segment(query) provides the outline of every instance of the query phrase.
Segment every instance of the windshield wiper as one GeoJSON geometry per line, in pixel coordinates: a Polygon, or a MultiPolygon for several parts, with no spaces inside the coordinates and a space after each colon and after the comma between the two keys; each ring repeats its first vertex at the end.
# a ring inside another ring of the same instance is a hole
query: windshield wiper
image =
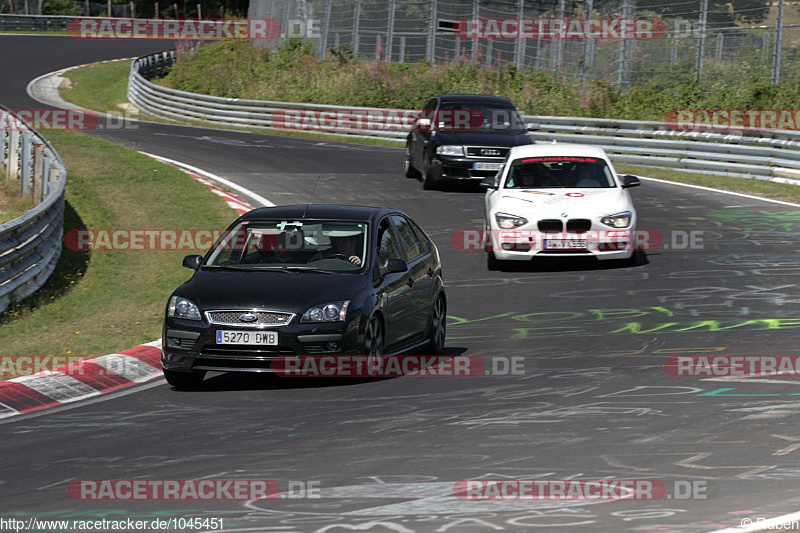
{"type": "Polygon", "coordinates": [[[239,266],[227,265],[202,265],[201,268],[204,269],[211,269],[232,270],[236,270],[240,271],[247,270],[252,270],[249,268],[239,266]]]}
{"type": "Polygon", "coordinates": [[[327,270],[321,269],[314,267],[292,266],[288,266],[286,267],[280,267],[280,269],[284,271],[295,272],[307,272],[328,273],[336,273],[338,272],[327,270]]]}

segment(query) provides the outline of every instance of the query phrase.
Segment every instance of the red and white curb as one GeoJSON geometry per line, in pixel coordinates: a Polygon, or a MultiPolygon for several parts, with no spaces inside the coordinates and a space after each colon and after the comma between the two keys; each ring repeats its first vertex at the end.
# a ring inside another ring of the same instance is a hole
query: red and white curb
{"type": "MultiPolygon", "coordinates": [[[[6,418],[85,399],[156,378],[162,376],[161,357],[161,339],[120,352],[83,360],[59,368],[0,382],[0,419],[6,418]]],[[[150,154],[145,154],[156,160],[177,168],[208,186],[212,192],[223,198],[239,215],[251,210],[252,206],[235,195],[220,188],[213,182],[219,182],[228,186],[230,182],[189,165],[150,154]]],[[[265,205],[274,205],[262,197],[240,186],[233,186],[265,205]]]]}
{"type": "Polygon", "coordinates": [[[117,353],[87,359],[55,369],[0,382],[0,418],[5,418],[84,399],[143,382],[162,375],[161,364],[161,339],[117,353]]]}

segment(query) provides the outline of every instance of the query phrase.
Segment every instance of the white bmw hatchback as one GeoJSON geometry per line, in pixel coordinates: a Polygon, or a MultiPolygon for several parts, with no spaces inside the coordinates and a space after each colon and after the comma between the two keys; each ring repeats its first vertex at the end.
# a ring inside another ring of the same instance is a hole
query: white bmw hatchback
{"type": "Polygon", "coordinates": [[[501,172],[496,176],[484,179],[480,185],[487,189],[485,200],[486,233],[484,242],[488,255],[489,270],[499,269],[503,261],[527,261],[535,256],[568,257],[593,256],[601,260],[631,260],[635,244],[636,212],[627,188],[640,185],[640,181],[634,176],[618,176],[604,150],[593,146],[569,144],[536,144],[512,148],[501,172]]]}

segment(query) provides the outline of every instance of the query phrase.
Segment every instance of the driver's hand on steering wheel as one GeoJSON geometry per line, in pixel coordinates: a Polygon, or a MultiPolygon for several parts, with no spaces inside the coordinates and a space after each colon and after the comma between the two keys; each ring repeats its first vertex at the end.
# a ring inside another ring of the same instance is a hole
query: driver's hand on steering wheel
{"type": "Polygon", "coordinates": [[[361,259],[357,256],[350,256],[348,259],[350,262],[356,265],[361,265],[361,259]]]}

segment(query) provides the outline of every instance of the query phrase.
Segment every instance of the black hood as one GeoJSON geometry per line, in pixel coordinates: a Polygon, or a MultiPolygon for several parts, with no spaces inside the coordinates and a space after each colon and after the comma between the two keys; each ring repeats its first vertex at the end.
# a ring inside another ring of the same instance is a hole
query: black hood
{"type": "Polygon", "coordinates": [[[333,274],[323,273],[260,271],[244,271],[240,272],[207,269],[199,271],[176,291],[177,295],[190,299],[199,306],[201,311],[217,309],[239,309],[258,308],[268,310],[301,313],[313,306],[341,300],[352,299],[362,290],[369,285],[365,274],[333,274]]]}
{"type": "Polygon", "coordinates": [[[514,131],[492,130],[472,130],[468,131],[437,131],[433,139],[436,145],[494,146],[505,147],[510,147],[529,144],[533,144],[533,142],[525,131],[516,130],[514,131]]]}

